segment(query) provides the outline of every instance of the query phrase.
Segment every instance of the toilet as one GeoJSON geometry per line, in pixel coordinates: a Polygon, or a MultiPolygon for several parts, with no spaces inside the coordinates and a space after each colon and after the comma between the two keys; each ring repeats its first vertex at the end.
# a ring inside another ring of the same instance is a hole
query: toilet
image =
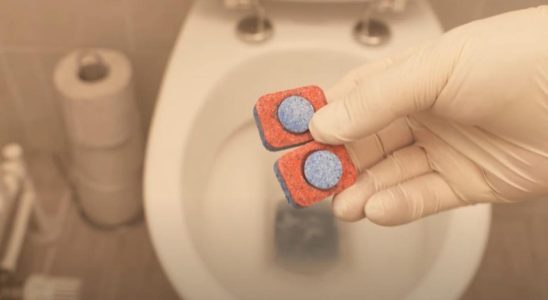
{"type": "Polygon", "coordinates": [[[227,9],[219,0],[198,0],[190,11],[178,38],[166,72],[151,126],[145,167],[145,212],[152,241],[164,271],[182,300],[220,299],[224,300],[289,299],[458,299],[471,281],[481,261],[489,232],[490,205],[477,205],[442,213],[408,225],[387,228],[374,225],[366,220],[356,223],[345,223],[334,219],[328,199],[307,209],[296,209],[288,205],[271,169],[280,152],[267,152],[263,147],[253,122],[252,107],[257,98],[264,93],[312,84],[328,87],[350,70],[370,60],[383,57],[440,35],[442,31],[434,13],[425,0],[409,0],[404,11],[377,16],[388,27],[390,36],[375,45],[366,45],[352,33],[363,9],[364,3],[325,1],[271,1],[264,4],[273,30],[262,42],[250,42],[236,32],[237,25],[250,11],[227,9]]]}

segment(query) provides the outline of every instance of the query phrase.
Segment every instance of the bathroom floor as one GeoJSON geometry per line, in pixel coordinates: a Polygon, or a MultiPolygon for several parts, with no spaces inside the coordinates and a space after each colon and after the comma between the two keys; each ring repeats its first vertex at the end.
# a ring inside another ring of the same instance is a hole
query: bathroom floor
{"type": "MultiPolygon", "coordinates": [[[[28,236],[20,261],[20,275],[24,276],[31,273],[45,273],[49,275],[77,277],[83,281],[83,300],[146,300],[151,299],[174,300],[179,299],[162,271],[154,251],[144,222],[113,231],[97,230],[82,219],[78,211],[72,203],[67,201],[69,205],[64,217],[55,219],[60,220],[60,230],[54,243],[42,240],[48,236],[33,233],[28,236]]],[[[43,155],[38,155],[28,158],[38,192],[39,200],[45,207],[50,216],[55,216],[62,208],[67,189],[66,184],[58,171],[58,167],[51,158],[43,155]]],[[[55,234],[56,224],[47,227],[55,234]]]]}
{"type": "Polygon", "coordinates": [[[152,248],[146,228],[143,224],[113,232],[104,232],[95,230],[83,222],[75,210],[71,210],[65,227],[57,244],[50,247],[38,247],[34,245],[27,245],[21,260],[22,272],[28,273],[46,269],[48,275],[80,277],[83,281],[83,295],[82,300],[122,300],[129,299],[140,300],[151,299],[174,300],[178,298],[162,271],[152,248]]]}
{"type": "MultiPolygon", "coordinates": [[[[20,275],[39,272],[59,276],[76,276],[83,280],[83,300],[140,300],[151,299],[174,300],[179,299],[164,275],[155,254],[144,222],[114,231],[104,231],[95,229],[84,222],[75,208],[70,204],[64,218],[55,217],[62,225],[55,243],[49,243],[40,240],[40,235],[29,235],[20,260],[20,275]]],[[[512,206],[508,205],[496,206],[493,213],[493,220],[490,239],[483,262],[474,280],[464,295],[464,300],[497,299],[548,299],[548,239],[545,234],[548,230],[548,201],[540,200],[512,206]]],[[[41,203],[45,204],[47,211],[52,215],[61,210],[63,199],[66,195],[66,184],[52,158],[44,155],[32,155],[29,160],[41,203]]]]}
{"type": "Polygon", "coordinates": [[[548,206],[548,199],[541,199],[519,204],[494,206],[490,237],[485,255],[479,270],[464,296],[463,299],[496,299],[500,300],[531,299],[548,299],[548,206]]]}

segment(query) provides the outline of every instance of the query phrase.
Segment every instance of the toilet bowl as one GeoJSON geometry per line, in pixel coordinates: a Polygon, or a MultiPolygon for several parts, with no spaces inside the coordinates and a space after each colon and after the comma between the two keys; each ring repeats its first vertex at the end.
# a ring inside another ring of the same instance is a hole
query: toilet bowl
{"type": "Polygon", "coordinates": [[[441,34],[440,26],[428,4],[420,0],[411,0],[404,14],[383,16],[391,31],[391,39],[380,47],[365,47],[356,42],[351,33],[361,4],[345,4],[269,2],[266,9],[275,29],[273,38],[261,44],[250,44],[240,41],[234,31],[235,25],[246,13],[224,9],[219,1],[203,0],[195,4],[178,39],[165,75],[149,138],[145,171],[145,210],[152,241],[164,270],[182,299],[457,299],[463,293],[480,263],[489,231],[490,206],[478,205],[446,212],[405,226],[386,228],[368,222],[346,223],[334,219],[327,200],[312,208],[295,209],[288,205],[272,171],[272,165],[280,153],[268,152],[263,148],[253,121],[252,107],[257,97],[265,93],[310,84],[327,87],[351,69],[363,63],[409,47],[441,34]]]}

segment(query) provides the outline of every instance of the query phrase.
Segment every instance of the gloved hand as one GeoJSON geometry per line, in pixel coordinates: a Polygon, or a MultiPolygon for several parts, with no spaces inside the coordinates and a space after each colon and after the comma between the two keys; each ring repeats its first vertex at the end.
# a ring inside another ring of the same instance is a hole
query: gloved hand
{"type": "Polygon", "coordinates": [[[327,92],[329,104],[317,112],[310,123],[311,133],[317,141],[329,144],[346,144],[361,173],[355,184],[335,197],[333,201],[334,213],[341,219],[353,221],[366,217],[376,224],[395,225],[406,223],[437,212],[465,205],[484,202],[514,202],[548,195],[548,5],[536,8],[513,12],[461,26],[422,46],[392,58],[370,63],[352,72],[327,92]]]}

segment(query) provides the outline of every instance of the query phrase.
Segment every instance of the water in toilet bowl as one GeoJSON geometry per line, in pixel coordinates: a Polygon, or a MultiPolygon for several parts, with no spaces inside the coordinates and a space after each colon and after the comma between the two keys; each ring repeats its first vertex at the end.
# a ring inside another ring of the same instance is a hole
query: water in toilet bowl
{"type": "Polygon", "coordinates": [[[274,247],[276,262],[289,270],[297,272],[307,272],[320,271],[328,267],[338,259],[339,251],[339,240],[337,224],[328,204],[324,203],[305,209],[295,209],[282,201],[277,205],[274,223],[274,247]]]}

